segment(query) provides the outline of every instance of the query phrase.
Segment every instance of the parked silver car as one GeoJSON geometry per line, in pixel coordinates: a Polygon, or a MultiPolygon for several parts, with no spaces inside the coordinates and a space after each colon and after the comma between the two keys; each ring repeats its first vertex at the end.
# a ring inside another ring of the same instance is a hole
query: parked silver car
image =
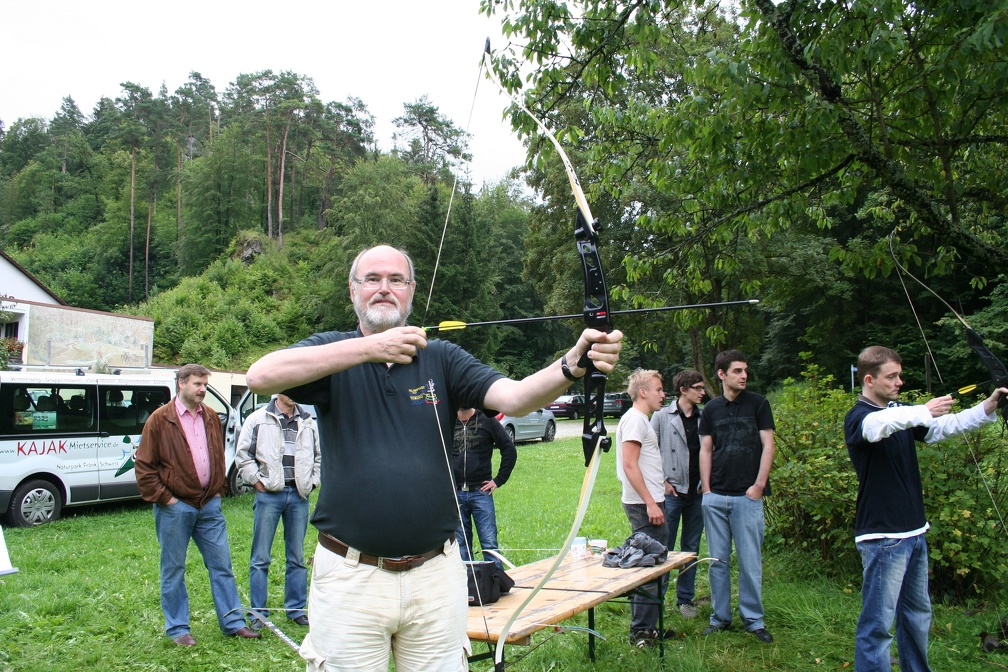
{"type": "Polygon", "coordinates": [[[521,417],[508,416],[501,413],[496,416],[497,420],[502,424],[509,435],[515,443],[540,439],[544,442],[549,442],[554,440],[556,432],[556,423],[554,414],[546,409],[539,409],[521,417]]]}

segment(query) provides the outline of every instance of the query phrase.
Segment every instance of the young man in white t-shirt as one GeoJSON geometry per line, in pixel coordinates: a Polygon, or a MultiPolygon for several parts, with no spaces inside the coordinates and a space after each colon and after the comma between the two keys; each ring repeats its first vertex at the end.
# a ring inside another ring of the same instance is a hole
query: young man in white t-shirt
{"type": "MultiPolygon", "coordinates": [[[[664,471],[657,436],[650,424],[650,415],[661,408],[665,396],[661,376],[657,371],[636,369],[628,379],[628,392],[633,402],[633,407],[623,415],[616,432],[617,459],[616,463],[617,475],[623,486],[621,500],[633,533],[642,532],[666,546],[668,533],[664,511],[664,471]]],[[[652,584],[655,600],[634,596],[631,601],[630,641],[639,648],[652,644],[662,636],[656,629],[661,607],[660,597],[665,591],[667,576],[652,584]]]]}

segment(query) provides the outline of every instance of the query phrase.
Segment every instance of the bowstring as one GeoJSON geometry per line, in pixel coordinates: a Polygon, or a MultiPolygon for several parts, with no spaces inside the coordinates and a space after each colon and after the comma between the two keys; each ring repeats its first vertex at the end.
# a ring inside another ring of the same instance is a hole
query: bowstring
{"type": "MultiPolygon", "coordinates": [[[[458,184],[458,175],[456,171],[454,178],[447,209],[434,267],[430,283],[428,295],[422,324],[426,324],[434,287],[445,240],[451,211],[458,184]]],[[[481,83],[484,64],[484,59],[481,58],[477,76],[477,80],[465,129],[466,136],[468,136],[473,116],[480,83],[481,83]]]]}
{"type": "MultiPolygon", "coordinates": [[[[453,489],[452,496],[455,502],[458,521],[468,548],[472,548],[473,540],[466,538],[460,501],[457,495],[458,485],[455,481],[451,458],[448,450],[443,428],[437,411],[438,399],[431,376],[428,383],[432,401],[432,406],[444,455],[450,483],[453,489]]],[[[432,299],[433,291],[445,240],[454,198],[458,183],[458,173],[455,174],[431,279],[424,312],[424,318],[422,324],[427,322],[427,318],[432,299]]],[[[489,640],[489,626],[478,583],[475,579],[475,571],[470,566],[466,566],[467,583],[469,572],[473,572],[474,579],[473,584],[488,640],[489,640]]],[[[467,137],[472,120],[485,60],[481,58],[476,83],[465,130],[467,137]]],[[[449,418],[453,425],[455,419],[449,418]]],[[[475,560],[470,554],[470,561],[475,560]]]]}

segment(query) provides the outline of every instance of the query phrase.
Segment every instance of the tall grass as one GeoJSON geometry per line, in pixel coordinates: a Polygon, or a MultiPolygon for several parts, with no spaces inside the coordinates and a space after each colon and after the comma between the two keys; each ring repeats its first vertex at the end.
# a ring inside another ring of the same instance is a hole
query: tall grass
{"type": "MultiPolygon", "coordinates": [[[[150,506],[140,503],[69,510],[65,519],[35,529],[5,529],[8,550],[20,573],[0,577],[0,668],[3,672],[92,671],[126,670],[153,671],[304,670],[303,660],[269,631],[257,642],[223,637],[216,623],[205,569],[195,548],[190,550],[187,572],[192,611],[192,630],[199,646],[192,648],[175,647],[164,635],[159,599],[159,553],[150,506]]],[[[814,562],[785,547],[773,547],[764,553],[764,598],[767,626],[777,640],[769,646],[742,632],[737,621],[731,631],[702,637],[709,613],[709,592],[706,569],[700,568],[697,584],[701,617],[687,622],[680,618],[671,598],[665,612],[665,625],[682,632],[685,637],[666,643],[663,669],[686,672],[734,672],[750,670],[852,670],[853,635],[860,604],[860,576],[838,583],[819,574],[814,562]]],[[[502,550],[517,565],[554,554],[571,522],[585,468],[578,439],[520,446],[518,463],[510,481],[495,494],[502,550]]],[[[592,666],[587,657],[586,635],[578,632],[537,634],[532,644],[541,644],[512,666],[517,670],[591,670],[650,671],[663,664],[657,650],[637,651],[627,643],[629,615],[628,604],[616,600],[596,608],[596,627],[607,639],[596,646],[597,662],[592,666]]],[[[932,667],[946,671],[1008,668],[1008,658],[982,653],[977,634],[997,623],[996,609],[981,605],[974,610],[937,605],[931,642],[932,667]]],[[[582,534],[618,545],[630,532],[620,504],[613,453],[605,455],[582,534]]],[[[243,601],[247,604],[252,513],[250,496],[224,500],[234,567],[243,601]]],[[[270,604],[282,603],[283,539],[278,535],[270,577],[270,604]]],[[[280,618],[279,627],[298,641],[306,629],[280,618]]],[[[508,647],[507,658],[514,661],[529,649],[508,647]]],[[[306,547],[313,551],[316,534],[310,526],[306,547]]],[[[491,670],[491,662],[473,663],[472,670],[491,670]]],[[[588,625],[584,613],[571,621],[573,625],[588,625]]]]}

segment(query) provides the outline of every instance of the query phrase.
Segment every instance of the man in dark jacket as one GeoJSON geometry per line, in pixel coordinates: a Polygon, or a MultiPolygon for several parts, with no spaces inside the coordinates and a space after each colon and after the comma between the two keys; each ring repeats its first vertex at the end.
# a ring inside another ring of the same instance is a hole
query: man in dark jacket
{"type": "MultiPolygon", "coordinates": [[[[463,559],[469,561],[473,559],[472,543],[474,522],[482,550],[498,551],[496,516],[492,493],[506,483],[516,462],[517,454],[514,442],[498,421],[473,408],[458,410],[453,443],[453,471],[460,510],[460,523],[456,536],[463,559]],[[500,465],[496,476],[492,477],[492,455],[495,447],[501,451],[500,465]]],[[[503,570],[501,559],[491,553],[490,558],[503,570]]]]}
{"type": "Polygon", "coordinates": [[[221,497],[226,488],[226,468],[221,425],[215,412],[202,404],[210,371],[198,364],[187,364],[177,371],[177,398],[152,413],[145,424],[135,459],[136,480],[142,497],[153,504],[156,533],[161,547],[161,600],[167,634],[179,646],[194,646],[196,642],[190,633],[188,596],[184,578],[187,551],[190,538],[196,543],[209,573],[211,591],[220,628],[225,634],[254,639],[262,636],[246,627],[232,568],[225,520],[221,508],[221,497]]]}

